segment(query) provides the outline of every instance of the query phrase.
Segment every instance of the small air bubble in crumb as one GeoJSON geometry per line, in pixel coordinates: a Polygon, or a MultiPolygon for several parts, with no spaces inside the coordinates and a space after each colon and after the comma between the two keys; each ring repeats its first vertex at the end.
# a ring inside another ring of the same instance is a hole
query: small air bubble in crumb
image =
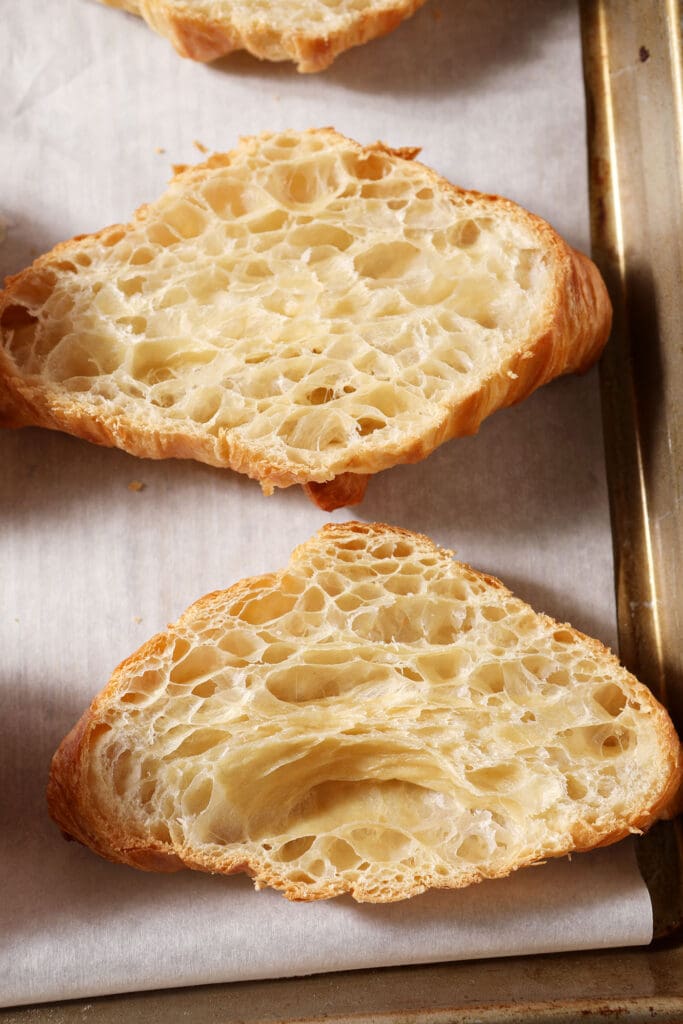
{"type": "Polygon", "coordinates": [[[155,148],[155,153],[161,155],[162,155],[166,153],[166,149],[164,147],[158,146],[156,147],[155,148]]]}
{"type": "Polygon", "coordinates": [[[134,623],[139,624],[143,621],[141,616],[133,616],[133,619],[134,623]]]}
{"type": "Polygon", "coordinates": [[[138,480],[132,480],[128,485],[128,489],[134,492],[138,492],[142,491],[145,487],[144,483],[138,480]]]}
{"type": "Polygon", "coordinates": [[[198,151],[204,154],[208,152],[208,147],[198,140],[194,140],[193,144],[198,151]]]}

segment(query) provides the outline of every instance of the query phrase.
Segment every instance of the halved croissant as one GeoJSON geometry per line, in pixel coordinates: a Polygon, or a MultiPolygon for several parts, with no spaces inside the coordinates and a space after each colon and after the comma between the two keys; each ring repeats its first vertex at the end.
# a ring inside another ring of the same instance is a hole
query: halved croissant
{"type": "Polygon", "coordinates": [[[648,827],[674,795],[681,781],[681,747],[664,708],[600,643],[535,612],[495,580],[457,562],[424,537],[383,525],[329,525],[295,552],[286,570],[245,581],[197,601],[167,633],[158,635],[122,664],[54,756],[49,787],[49,809],[62,830],[107,858],[150,870],[172,871],[185,867],[221,873],[248,872],[258,887],[269,884],[297,901],[349,894],[359,901],[393,901],[436,887],[461,887],[551,857],[607,844],[648,827]]]}
{"type": "Polygon", "coordinates": [[[611,309],[596,266],[564,243],[548,225],[505,199],[460,191],[412,159],[416,151],[360,146],[328,129],[244,139],[237,150],[180,173],[160,200],[139,210],[133,222],[64,243],[9,280],[0,298],[0,424],[49,426],[141,456],[193,458],[239,471],[259,480],[264,491],[301,483],[316,503],[327,509],[360,502],[369,476],[396,464],[420,460],[450,437],[475,432],[488,413],[517,401],[560,373],[586,370],[598,356],[609,332],[611,309]]]}

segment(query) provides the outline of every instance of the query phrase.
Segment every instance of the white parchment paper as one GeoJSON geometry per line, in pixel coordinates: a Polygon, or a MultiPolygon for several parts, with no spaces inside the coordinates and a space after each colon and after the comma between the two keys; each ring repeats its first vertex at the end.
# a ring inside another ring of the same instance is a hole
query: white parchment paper
{"type": "MultiPolygon", "coordinates": [[[[292,550],[328,519],[294,489],[263,499],[256,483],[197,464],[146,462],[46,431],[26,430],[0,434],[0,791],[3,801],[0,825],[0,1003],[5,1005],[154,987],[297,974],[354,967],[643,943],[651,938],[651,907],[629,844],[524,871],[512,878],[453,893],[433,893],[390,907],[358,906],[345,899],[314,905],[291,905],[272,892],[254,893],[250,881],[188,874],[157,877],[100,861],[87,850],[64,842],[46,815],[44,790],[50,755],[119,661],[201,595],[244,577],[283,566],[292,550]]],[[[252,131],[331,124],[359,140],[423,146],[423,160],[462,186],[506,194],[543,216],[579,248],[588,248],[584,121],[577,10],[565,0],[434,0],[390,37],[348,53],[322,76],[298,76],[290,66],[270,66],[240,54],[208,67],[182,60],[135,18],[84,0],[24,0],[19,4],[1,3],[0,215],[6,228],[0,247],[0,271],[14,272],[59,240],[128,218],[137,205],[160,194],[172,163],[199,160],[194,141],[223,151],[252,131]]],[[[615,632],[611,551],[596,378],[592,375],[555,382],[518,407],[487,420],[478,436],[446,444],[425,462],[375,477],[354,518],[380,520],[424,532],[479,568],[492,572],[537,607],[613,645],[615,632]]]]}

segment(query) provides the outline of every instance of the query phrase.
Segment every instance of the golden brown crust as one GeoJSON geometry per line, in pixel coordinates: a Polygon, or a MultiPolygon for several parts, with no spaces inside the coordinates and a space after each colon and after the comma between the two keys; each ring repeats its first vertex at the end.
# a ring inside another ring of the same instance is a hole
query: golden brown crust
{"type": "MultiPolygon", "coordinates": [[[[117,668],[108,685],[61,744],[53,760],[48,791],[49,811],[67,837],[75,838],[108,859],[147,870],[174,871],[184,867],[223,873],[245,872],[256,878],[258,887],[272,885],[293,901],[327,898],[349,890],[335,878],[315,885],[284,880],[259,860],[234,847],[226,852],[174,845],[130,832],[124,821],[107,818],[100,811],[88,777],[92,746],[102,731],[108,729],[109,714],[119,694],[150,660],[157,660],[177,642],[187,638],[197,623],[211,621],[216,615],[271,586],[280,586],[312,549],[321,550],[331,542],[348,542],[351,534],[366,538],[405,537],[427,555],[451,556],[423,537],[383,524],[346,523],[326,525],[317,536],[294,551],[289,566],[278,573],[241,581],[228,590],[208,594],[190,607],[167,633],[157,635],[117,668]]],[[[605,817],[593,824],[581,822],[574,825],[565,843],[552,850],[544,849],[521,859],[512,870],[549,858],[611,844],[628,835],[646,831],[664,812],[683,780],[683,759],[680,744],[668,715],[645,687],[623,670],[603,644],[545,616],[539,616],[546,628],[562,634],[564,643],[580,642],[599,664],[607,663],[628,680],[629,700],[640,705],[643,714],[655,723],[663,763],[658,784],[645,805],[605,817]]],[[[359,888],[352,890],[354,898],[376,902],[409,897],[428,888],[454,888],[509,874],[509,870],[472,870],[456,879],[429,872],[406,878],[401,889],[388,896],[359,888]]],[[[495,590],[501,599],[513,598],[509,590],[498,580],[456,562],[456,567],[495,590]]]]}
{"type": "Polygon", "coordinates": [[[342,28],[322,35],[313,27],[296,26],[296,17],[291,17],[291,28],[279,28],[260,19],[243,20],[231,14],[230,9],[208,16],[192,8],[190,4],[169,3],[165,0],[104,0],[107,5],[121,7],[144,18],[147,23],[160,34],[168,38],[181,56],[203,62],[209,62],[238,50],[245,50],[260,59],[275,61],[290,60],[296,62],[298,72],[309,73],[325,70],[342,52],[393,31],[404,20],[416,12],[427,0],[395,0],[389,8],[375,9],[371,3],[350,15],[342,28]]]}
{"type": "MultiPolygon", "coordinates": [[[[111,417],[105,407],[91,408],[58,388],[35,384],[18,374],[8,353],[0,346],[0,425],[10,427],[33,425],[67,432],[100,445],[116,446],[136,456],[150,458],[192,458],[213,466],[231,468],[261,482],[264,492],[292,485],[330,484],[335,478],[368,477],[394,465],[421,461],[446,440],[477,432],[482,421],[494,410],[516,403],[559,374],[586,371],[600,355],[611,327],[611,307],[606,289],[595,265],[586,257],[570,248],[548,224],[502,197],[464,191],[416,161],[412,164],[440,190],[472,204],[483,203],[495,214],[498,210],[532,228],[555,271],[544,309],[533,334],[520,340],[516,350],[478,386],[474,384],[454,406],[446,400],[434,402],[431,420],[403,436],[400,446],[395,443],[364,449],[358,454],[340,456],[340,463],[329,470],[307,462],[274,461],[273,455],[253,444],[248,446],[232,431],[210,435],[195,424],[151,427],[144,417],[111,417]]],[[[0,294],[0,338],[36,294],[48,294],[55,277],[50,267],[66,258],[85,236],[77,236],[37,259],[29,268],[7,279],[5,291],[0,294]]],[[[202,164],[180,171],[174,182],[194,184],[214,168],[229,164],[237,152],[258,146],[261,136],[243,140],[239,151],[214,155],[202,164]]],[[[364,158],[378,152],[413,161],[417,149],[390,150],[383,142],[363,148],[328,128],[309,132],[351,145],[364,158]]],[[[112,225],[87,238],[109,243],[148,218],[148,206],[142,206],[128,225],[112,225]]],[[[328,511],[345,503],[346,490],[338,485],[326,489],[325,507],[328,511]],[[333,504],[333,494],[339,493],[339,504],[333,504]]],[[[358,481],[352,494],[361,494],[358,481]]]]}
{"type": "Polygon", "coordinates": [[[52,761],[47,790],[47,800],[50,813],[67,839],[73,839],[92,849],[102,857],[113,862],[123,862],[142,870],[172,872],[186,867],[183,861],[162,844],[147,840],[144,844],[134,837],[120,835],[99,812],[88,788],[88,755],[94,741],[107,727],[99,713],[106,706],[111,695],[117,693],[126,672],[134,670],[135,666],[166,647],[168,635],[158,634],[149,641],[115,670],[108,686],[92,703],[62,742],[52,761]]]}
{"type": "Polygon", "coordinates": [[[311,501],[324,511],[332,511],[341,507],[350,507],[360,504],[364,497],[368,481],[368,476],[354,473],[345,473],[336,477],[331,481],[324,483],[311,482],[303,485],[304,492],[311,501]]]}

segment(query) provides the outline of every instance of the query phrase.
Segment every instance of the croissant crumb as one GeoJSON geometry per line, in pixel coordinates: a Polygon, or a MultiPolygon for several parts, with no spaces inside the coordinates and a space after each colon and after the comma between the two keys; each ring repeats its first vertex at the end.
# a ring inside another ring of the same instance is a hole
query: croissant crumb
{"type": "Polygon", "coordinates": [[[359,901],[392,901],[435,887],[460,887],[556,856],[605,844],[648,827],[675,793],[681,777],[680,746],[664,708],[598,642],[536,613],[497,581],[455,561],[425,538],[383,525],[349,524],[326,527],[295,552],[287,569],[249,580],[201,599],[169,631],[154,638],[120,667],[54,757],[49,792],[50,811],[63,830],[108,858],[152,870],[175,870],[184,866],[214,872],[247,871],[259,886],[271,885],[292,899],[309,900],[349,893],[359,901]]]}
{"type": "Polygon", "coordinates": [[[212,156],[205,164],[180,171],[164,197],[139,211],[135,221],[63,244],[9,281],[0,301],[0,423],[50,426],[145,457],[190,457],[243,472],[260,481],[265,491],[300,483],[326,509],[361,498],[369,476],[393,465],[422,459],[448,438],[473,432],[491,411],[519,400],[560,373],[585,370],[599,354],[608,334],[611,308],[596,267],[563,243],[550,227],[504,199],[459,191],[413,160],[416,150],[392,151],[382,144],[363,148],[329,129],[264,135],[244,141],[232,154],[212,156]]]}

